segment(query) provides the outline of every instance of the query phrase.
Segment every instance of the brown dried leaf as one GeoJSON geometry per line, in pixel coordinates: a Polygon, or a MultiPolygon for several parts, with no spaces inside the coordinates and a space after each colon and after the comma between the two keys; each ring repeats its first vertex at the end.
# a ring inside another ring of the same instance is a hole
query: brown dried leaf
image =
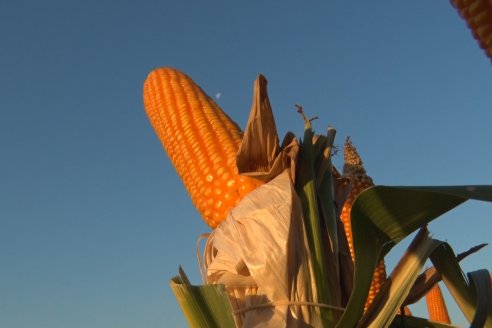
{"type": "Polygon", "coordinates": [[[295,165],[299,147],[295,135],[290,132],[285,135],[282,146],[279,146],[279,140],[275,122],[268,95],[267,88],[267,80],[263,75],[259,75],[254,84],[253,103],[241,145],[237,155],[236,161],[239,173],[243,175],[253,177],[267,182],[271,180],[282,172],[287,168],[291,168],[291,179],[294,179],[295,165]]]}

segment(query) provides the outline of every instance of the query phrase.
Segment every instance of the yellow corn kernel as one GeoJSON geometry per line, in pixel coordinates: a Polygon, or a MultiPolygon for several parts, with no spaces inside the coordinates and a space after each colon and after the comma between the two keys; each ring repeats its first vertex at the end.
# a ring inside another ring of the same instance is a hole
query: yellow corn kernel
{"type": "Polygon", "coordinates": [[[173,68],[158,68],[149,74],[144,84],[144,104],[147,115],[161,142],[191,197],[193,203],[200,213],[207,224],[214,228],[225,218],[229,212],[246,194],[263,183],[258,180],[238,175],[235,158],[241,142],[243,134],[241,130],[193,80],[183,73],[173,68]]]}
{"type": "Polygon", "coordinates": [[[440,288],[438,284],[436,284],[426,293],[426,302],[430,321],[432,321],[449,324],[451,323],[445,302],[440,288]]]}
{"type": "MultiPolygon", "coordinates": [[[[374,186],[372,178],[368,176],[364,167],[361,159],[355,148],[352,144],[349,138],[347,138],[345,143],[343,176],[351,179],[351,189],[343,206],[341,214],[341,218],[349,245],[352,260],[355,260],[355,256],[353,246],[352,231],[350,218],[351,208],[355,199],[361,192],[370,187],[374,186]]],[[[381,288],[382,284],[386,281],[386,272],[384,260],[380,261],[375,270],[365,307],[368,307],[381,288]]]]}

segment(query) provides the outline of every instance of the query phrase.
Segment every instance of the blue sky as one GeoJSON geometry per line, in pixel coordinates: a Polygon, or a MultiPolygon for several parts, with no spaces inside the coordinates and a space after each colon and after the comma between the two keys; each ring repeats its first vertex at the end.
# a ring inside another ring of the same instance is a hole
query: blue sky
{"type": "MultiPolygon", "coordinates": [[[[167,284],[181,264],[194,282],[199,283],[194,244],[200,234],[209,230],[200,218],[146,118],[142,103],[142,84],[149,71],[158,66],[172,66],[187,72],[209,95],[221,94],[218,104],[243,127],[251,105],[253,80],[261,72],[269,79],[270,98],[280,133],[302,131],[302,123],[293,106],[301,103],[309,114],[320,116],[314,127],[321,132],[330,124],[336,127],[339,146],[349,134],[365,161],[366,169],[379,185],[413,185],[491,184],[492,65],[448,1],[388,1],[351,3],[344,1],[64,1],[2,0],[0,10],[0,326],[13,328],[42,327],[181,327],[187,325],[167,284]]],[[[490,242],[492,203],[469,202],[430,225],[435,237],[448,240],[458,253],[480,242],[490,242]]],[[[491,267],[492,251],[490,247],[462,263],[465,272],[491,267]]],[[[455,322],[465,324],[456,307],[450,306],[455,322]]],[[[390,255],[389,266],[397,260],[400,249],[390,255]]],[[[414,310],[419,315],[423,308],[417,305],[414,310]]]]}

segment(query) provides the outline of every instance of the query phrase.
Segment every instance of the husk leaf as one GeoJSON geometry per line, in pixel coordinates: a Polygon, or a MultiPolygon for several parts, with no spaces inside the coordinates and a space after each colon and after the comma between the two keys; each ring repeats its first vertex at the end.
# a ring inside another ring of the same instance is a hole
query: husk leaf
{"type": "Polygon", "coordinates": [[[314,314],[320,310],[312,306],[287,305],[291,302],[313,302],[313,297],[311,293],[308,248],[306,236],[302,223],[302,210],[287,170],[273,180],[247,195],[230,214],[211,234],[205,247],[205,261],[208,283],[213,284],[225,284],[231,298],[232,307],[235,312],[236,324],[241,327],[307,327],[318,324],[319,318],[314,314]]]}
{"type": "Polygon", "coordinates": [[[238,172],[243,175],[253,177],[267,182],[271,180],[282,172],[287,168],[290,168],[291,178],[294,182],[295,176],[295,166],[298,150],[298,145],[297,140],[294,134],[290,132],[286,134],[281,147],[279,144],[279,139],[273,114],[268,96],[267,85],[267,80],[263,75],[259,75],[254,83],[253,102],[242,142],[238,152],[236,160],[238,172]]]}
{"type": "Polygon", "coordinates": [[[179,275],[171,279],[170,286],[190,326],[194,328],[213,328],[217,327],[224,328],[231,328],[235,327],[230,301],[225,289],[224,285],[215,285],[195,286],[191,285],[186,275],[181,267],[179,269],[179,275]]]}

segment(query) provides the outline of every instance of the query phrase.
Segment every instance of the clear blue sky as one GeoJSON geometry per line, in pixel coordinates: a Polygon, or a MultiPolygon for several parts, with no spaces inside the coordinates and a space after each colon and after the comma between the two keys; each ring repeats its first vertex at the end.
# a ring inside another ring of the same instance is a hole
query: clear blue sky
{"type": "MultiPolygon", "coordinates": [[[[207,231],[149,124],[142,106],[142,84],[149,71],[158,66],[173,66],[186,72],[211,95],[222,93],[217,102],[243,127],[250,109],[253,81],[259,72],[268,78],[271,101],[281,135],[290,130],[300,133],[303,125],[293,108],[297,102],[310,114],[320,116],[314,127],[321,132],[331,123],[338,131],[338,145],[350,134],[364,159],[367,170],[379,184],[404,185],[492,184],[492,66],[448,1],[378,1],[353,3],[344,1],[65,1],[1,0],[0,11],[0,326],[12,328],[184,327],[186,323],[167,284],[181,264],[194,282],[199,283],[194,244],[199,234],[207,231]]],[[[458,253],[480,242],[490,242],[492,203],[468,202],[430,226],[436,237],[448,240],[458,253]]],[[[491,246],[463,263],[465,272],[492,267],[491,246]]],[[[464,324],[455,307],[451,307],[454,319],[464,324]]],[[[400,254],[391,254],[389,267],[400,254]]]]}

